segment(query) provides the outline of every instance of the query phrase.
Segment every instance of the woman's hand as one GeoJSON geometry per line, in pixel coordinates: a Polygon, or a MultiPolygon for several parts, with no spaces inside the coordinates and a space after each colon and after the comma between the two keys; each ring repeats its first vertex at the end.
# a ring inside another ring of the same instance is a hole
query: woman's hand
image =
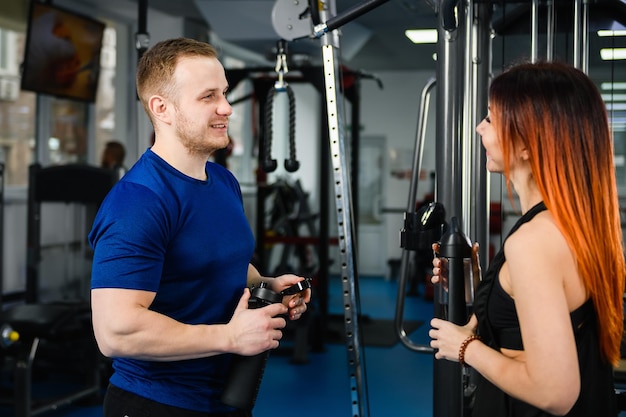
{"type": "MultiPolygon", "coordinates": [[[[441,283],[445,291],[449,290],[447,282],[448,278],[447,259],[439,257],[439,252],[440,244],[437,242],[432,244],[432,248],[434,253],[433,263],[433,274],[430,281],[434,284],[441,283]]],[[[472,247],[472,271],[476,281],[477,276],[479,280],[481,276],[481,269],[479,259],[479,246],[478,242],[475,242],[472,247]]]]}
{"type": "Polygon", "coordinates": [[[448,321],[436,318],[432,319],[430,324],[432,328],[429,332],[431,339],[430,346],[434,349],[436,349],[435,358],[458,362],[460,348],[463,342],[469,337],[475,334],[477,323],[477,318],[473,314],[466,326],[458,326],[448,321]]]}
{"type": "MultiPolygon", "coordinates": [[[[309,303],[311,299],[311,289],[309,288],[292,295],[285,295],[282,300],[282,304],[288,308],[288,316],[290,320],[298,320],[307,310],[307,303],[309,303]]],[[[291,274],[285,274],[270,280],[269,281],[273,291],[278,293],[306,279],[306,278],[291,274]]]]}

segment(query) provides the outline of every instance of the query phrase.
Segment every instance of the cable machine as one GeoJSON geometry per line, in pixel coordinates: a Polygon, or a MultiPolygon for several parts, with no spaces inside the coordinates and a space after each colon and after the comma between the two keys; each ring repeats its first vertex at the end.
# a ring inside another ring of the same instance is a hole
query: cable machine
{"type": "MultiPolygon", "coordinates": [[[[408,338],[403,326],[404,301],[408,274],[409,250],[429,250],[432,243],[445,240],[452,235],[443,235],[447,227],[446,216],[452,219],[456,234],[461,234],[460,226],[464,226],[464,232],[478,241],[485,242],[488,236],[487,222],[480,220],[488,218],[488,201],[487,184],[482,153],[472,131],[480,114],[485,114],[486,98],[478,93],[485,90],[490,65],[488,35],[489,5],[460,4],[454,0],[441,0],[438,9],[438,60],[437,77],[429,80],[422,91],[408,204],[400,242],[403,249],[401,260],[395,323],[396,332],[401,342],[409,349],[421,353],[433,354],[431,346],[416,344],[408,338]],[[421,168],[426,120],[432,89],[437,93],[436,123],[437,139],[435,146],[437,176],[434,202],[415,212],[418,178],[421,168]]],[[[465,388],[469,377],[457,362],[433,361],[433,416],[462,416],[465,408],[465,388]]],[[[434,316],[448,319],[457,324],[464,324],[467,319],[467,312],[464,277],[450,271],[447,297],[434,296],[434,316]]]]}
{"type": "Polygon", "coordinates": [[[348,363],[353,416],[368,416],[369,412],[365,374],[365,368],[361,366],[363,355],[362,341],[359,325],[359,314],[360,310],[356,269],[356,258],[353,201],[344,140],[343,103],[338,93],[339,68],[338,61],[339,35],[334,30],[389,0],[371,0],[358,5],[338,15],[335,11],[335,2],[311,0],[305,10],[299,7],[298,2],[278,0],[275,4],[273,12],[273,20],[276,31],[285,39],[292,40],[302,37],[313,37],[320,38],[321,43],[327,119],[337,218],[341,277],[343,292],[344,320],[347,342],[348,363]],[[312,31],[309,21],[301,18],[308,13],[313,24],[312,31]]]}
{"type": "MultiPolygon", "coordinates": [[[[445,218],[462,219],[463,230],[473,241],[488,242],[489,210],[489,179],[485,169],[485,157],[474,129],[480,118],[486,114],[488,85],[493,49],[491,44],[494,2],[441,0],[438,9],[438,61],[437,78],[428,81],[422,93],[408,205],[401,237],[402,254],[395,327],[401,342],[411,350],[422,353],[433,353],[431,346],[416,344],[407,337],[402,324],[408,268],[408,250],[430,250],[430,244],[439,240],[446,223],[445,218]],[[436,115],[436,202],[415,213],[417,177],[420,171],[424,142],[425,120],[430,92],[436,86],[438,99],[436,115]]],[[[433,415],[437,417],[463,416],[467,410],[466,394],[471,391],[472,372],[465,372],[458,363],[434,360],[433,415]]],[[[581,0],[568,4],[573,17],[573,65],[588,72],[588,39],[589,3],[581,0]]],[[[434,297],[434,316],[448,319],[457,324],[465,324],[467,317],[467,296],[452,302],[452,293],[466,292],[467,287],[461,270],[461,275],[451,273],[448,279],[449,297],[443,306],[441,298],[434,297]]],[[[530,9],[531,59],[534,63],[538,60],[539,28],[539,0],[521,6],[530,9]]],[[[546,5],[546,60],[553,60],[554,49],[556,1],[548,1],[546,5]]],[[[481,253],[481,266],[485,271],[488,254],[481,253]]],[[[481,252],[489,246],[481,245],[481,252]]]]}

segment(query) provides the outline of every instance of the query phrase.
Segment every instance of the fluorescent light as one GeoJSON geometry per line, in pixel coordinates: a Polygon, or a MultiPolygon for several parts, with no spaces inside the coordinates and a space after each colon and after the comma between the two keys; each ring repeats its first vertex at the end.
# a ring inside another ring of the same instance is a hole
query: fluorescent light
{"type": "Polygon", "coordinates": [[[618,111],[626,110],[626,103],[606,103],[606,107],[608,111],[618,111]]]}
{"type": "Polygon", "coordinates": [[[405,34],[413,43],[420,44],[430,44],[437,43],[438,36],[436,29],[415,29],[413,30],[406,30],[405,34]]]}
{"type": "Polygon", "coordinates": [[[626,30],[598,30],[596,34],[600,37],[609,37],[626,36],[626,30]]]}
{"type": "Polygon", "coordinates": [[[600,50],[600,53],[602,60],[622,60],[626,59],[626,48],[604,48],[600,50]]]}
{"type": "Polygon", "coordinates": [[[602,82],[601,85],[601,89],[606,91],[625,90],[626,90],[626,82],[602,82]]]}
{"type": "Polygon", "coordinates": [[[602,97],[605,102],[626,102],[626,94],[601,94],[602,97]]]}

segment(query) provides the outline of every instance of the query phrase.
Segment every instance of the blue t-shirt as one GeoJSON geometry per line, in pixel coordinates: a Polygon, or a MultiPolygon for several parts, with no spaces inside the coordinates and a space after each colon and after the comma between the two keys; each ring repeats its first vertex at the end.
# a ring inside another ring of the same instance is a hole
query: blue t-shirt
{"type": "MultiPolygon", "coordinates": [[[[228,323],[246,285],[248,266],[254,250],[254,239],[244,212],[239,184],[231,173],[219,165],[207,161],[206,169],[208,180],[202,181],[188,177],[175,169],[149,149],[112,189],[98,211],[89,239],[94,251],[91,288],[123,288],[155,292],[156,296],[150,309],[184,323],[193,324],[228,323]]],[[[225,412],[233,409],[221,403],[220,398],[231,355],[218,355],[200,359],[166,362],[113,358],[114,373],[110,382],[120,388],[165,404],[203,412],[225,412]]]]}

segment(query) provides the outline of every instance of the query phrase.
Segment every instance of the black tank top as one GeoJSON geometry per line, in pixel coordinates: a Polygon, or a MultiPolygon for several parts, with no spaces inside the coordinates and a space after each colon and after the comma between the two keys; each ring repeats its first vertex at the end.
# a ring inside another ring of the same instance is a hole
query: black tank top
{"type": "MultiPolygon", "coordinates": [[[[603,360],[599,350],[599,340],[596,314],[591,298],[580,307],[570,314],[577,348],[581,383],[581,392],[575,405],[566,416],[573,417],[593,416],[598,417],[617,416],[617,411],[612,366],[603,360]]],[[[498,275],[505,261],[503,241],[502,247],[492,261],[476,291],[474,310],[478,320],[478,332],[486,344],[497,350],[503,347],[522,350],[523,346],[514,300],[504,292],[498,281],[498,275]]],[[[543,417],[551,415],[528,404],[509,396],[478,374],[475,403],[472,417],[543,417]]],[[[530,209],[516,222],[506,238],[510,236],[524,224],[546,209],[542,201],[530,209]]]]}

